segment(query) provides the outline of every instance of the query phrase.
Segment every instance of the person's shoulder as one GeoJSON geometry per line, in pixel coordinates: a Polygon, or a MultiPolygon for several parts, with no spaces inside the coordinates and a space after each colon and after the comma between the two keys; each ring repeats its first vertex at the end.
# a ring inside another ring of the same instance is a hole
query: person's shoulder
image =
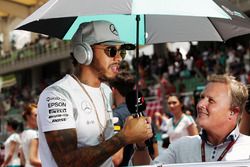
{"type": "Polygon", "coordinates": [[[10,141],[14,141],[20,143],[20,135],[18,133],[14,133],[12,134],[11,134],[9,138],[10,138],[10,141]]]}
{"type": "Polygon", "coordinates": [[[110,87],[105,83],[102,82],[100,86],[100,87],[106,98],[110,103],[112,100],[112,91],[110,87]]]}
{"type": "Polygon", "coordinates": [[[174,141],[170,144],[168,148],[169,152],[174,153],[174,155],[179,156],[188,156],[186,155],[193,157],[198,151],[199,153],[201,143],[201,139],[199,135],[195,135],[197,136],[185,136],[178,139],[174,141]]]}
{"type": "Polygon", "coordinates": [[[169,123],[173,121],[173,117],[172,117],[168,119],[167,118],[166,122],[169,123]]]}
{"type": "Polygon", "coordinates": [[[103,92],[108,92],[106,91],[111,92],[112,92],[111,88],[108,86],[109,85],[103,82],[101,84],[101,88],[105,91],[103,92]]]}
{"type": "Polygon", "coordinates": [[[192,144],[197,144],[201,142],[201,139],[199,135],[195,135],[193,136],[184,136],[178,139],[173,142],[173,145],[180,147],[184,147],[182,146],[188,147],[188,146],[192,147],[194,145],[192,144]]]}
{"type": "Polygon", "coordinates": [[[20,135],[19,134],[15,132],[16,133],[11,134],[11,137],[19,137],[20,135]]]}
{"type": "Polygon", "coordinates": [[[245,144],[243,143],[248,144],[249,144],[250,147],[250,136],[242,134],[240,134],[239,139],[238,139],[240,143],[245,144]]]}
{"type": "Polygon", "coordinates": [[[38,138],[37,133],[37,131],[32,129],[27,129],[23,131],[20,136],[21,138],[21,140],[23,143],[28,140],[34,138],[38,138]]]}
{"type": "Polygon", "coordinates": [[[121,105],[120,105],[114,109],[113,108],[113,112],[114,116],[117,116],[121,118],[125,118],[130,115],[130,113],[126,105],[127,104],[123,104],[121,105]]]}
{"type": "Polygon", "coordinates": [[[194,120],[192,116],[190,115],[184,114],[184,118],[190,120],[194,120]]]}
{"type": "Polygon", "coordinates": [[[64,77],[50,85],[43,90],[40,96],[46,95],[45,96],[49,93],[54,92],[61,92],[63,90],[67,90],[69,91],[67,92],[71,92],[68,90],[72,89],[76,88],[76,86],[74,86],[75,83],[73,78],[69,75],[67,73],[64,77]]]}
{"type": "Polygon", "coordinates": [[[37,130],[33,129],[26,129],[21,133],[24,134],[36,134],[37,132],[37,130]]]}
{"type": "Polygon", "coordinates": [[[70,76],[72,75],[66,74],[64,77],[54,83],[48,87],[47,88],[55,87],[56,86],[61,87],[66,89],[70,89],[75,87],[73,85],[78,83],[72,78],[74,77],[70,76]]]}
{"type": "Polygon", "coordinates": [[[184,114],[183,120],[189,123],[195,123],[195,122],[192,116],[190,115],[184,114]]]}

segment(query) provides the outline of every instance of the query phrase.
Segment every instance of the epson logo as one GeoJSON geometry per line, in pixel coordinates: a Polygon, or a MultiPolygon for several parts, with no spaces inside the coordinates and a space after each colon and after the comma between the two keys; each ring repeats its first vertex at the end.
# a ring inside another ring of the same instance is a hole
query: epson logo
{"type": "Polygon", "coordinates": [[[64,102],[55,102],[53,103],[48,103],[48,108],[57,107],[66,107],[66,103],[64,102]]]}

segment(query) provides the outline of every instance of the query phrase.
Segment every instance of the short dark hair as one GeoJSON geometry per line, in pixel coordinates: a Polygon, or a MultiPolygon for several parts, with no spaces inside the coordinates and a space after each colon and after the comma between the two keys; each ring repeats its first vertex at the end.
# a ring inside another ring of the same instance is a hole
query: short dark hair
{"type": "Polygon", "coordinates": [[[120,94],[124,97],[126,97],[127,93],[133,90],[135,85],[135,78],[133,74],[132,76],[132,73],[128,71],[120,71],[119,73],[114,80],[110,81],[110,86],[113,87],[118,90],[120,94]]]}
{"type": "Polygon", "coordinates": [[[18,121],[12,118],[11,118],[7,120],[7,125],[11,127],[13,128],[11,129],[17,130],[19,128],[20,124],[18,121]]]}

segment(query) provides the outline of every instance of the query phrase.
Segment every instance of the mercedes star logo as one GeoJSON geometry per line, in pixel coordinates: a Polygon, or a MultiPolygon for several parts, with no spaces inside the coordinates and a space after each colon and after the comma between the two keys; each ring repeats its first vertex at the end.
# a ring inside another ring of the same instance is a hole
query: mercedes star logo
{"type": "Polygon", "coordinates": [[[110,28],[110,30],[114,35],[118,36],[118,32],[115,27],[114,24],[111,24],[109,28],[110,28]]]}

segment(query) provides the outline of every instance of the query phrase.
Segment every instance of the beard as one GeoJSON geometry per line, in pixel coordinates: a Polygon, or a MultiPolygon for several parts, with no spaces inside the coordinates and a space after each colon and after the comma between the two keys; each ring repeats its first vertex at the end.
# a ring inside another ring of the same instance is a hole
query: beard
{"type": "Polygon", "coordinates": [[[96,72],[99,80],[102,82],[109,82],[114,80],[116,76],[117,75],[109,76],[107,74],[108,72],[107,71],[108,67],[109,69],[112,64],[107,67],[105,67],[100,63],[98,61],[94,61],[93,64],[93,68],[96,72]]]}
{"type": "Polygon", "coordinates": [[[112,77],[107,77],[106,75],[102,75],[97,78],[102,82],[110,82],[114,80],[114,77],[110,78],[112,77]]]}

